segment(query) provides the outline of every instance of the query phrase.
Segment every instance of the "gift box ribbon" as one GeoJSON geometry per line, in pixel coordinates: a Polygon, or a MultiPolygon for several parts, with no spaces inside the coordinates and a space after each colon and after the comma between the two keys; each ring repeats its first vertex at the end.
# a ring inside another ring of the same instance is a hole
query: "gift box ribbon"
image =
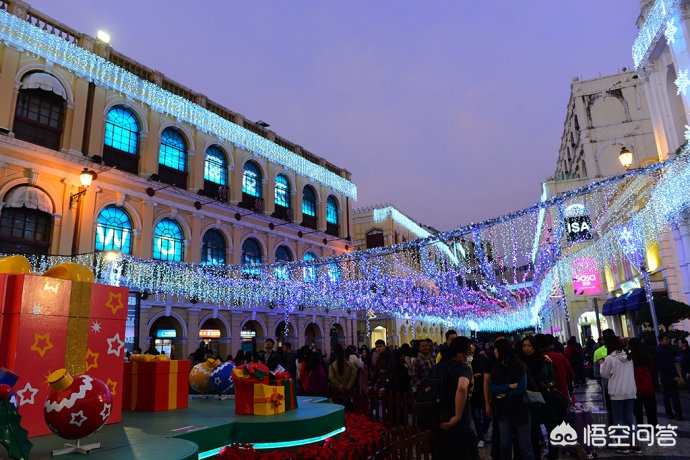
{"type": "Polygon", "coordinates": [[[272,386],[273,393],[271,395],[262,397],[255,397],[254,399],[255,403],[269,403],[274,409],[274,413],[278,415],[280,406],[283,403],[284,395],[278,392],[278,387],[272,386]]]}

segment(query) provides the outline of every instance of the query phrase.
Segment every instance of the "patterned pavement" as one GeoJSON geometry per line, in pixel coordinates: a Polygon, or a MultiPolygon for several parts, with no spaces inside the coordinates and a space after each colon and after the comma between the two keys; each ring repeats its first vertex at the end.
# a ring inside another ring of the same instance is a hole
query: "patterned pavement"
{"type": "MultiPolygon", "coordinates": [[[[690,459],[690,420],[679,421],[665,417],[665,411],[661,392],[659,390],[657,397],[659,424],[675,426],[675,446],[660,446],[656,445],[648,446],[645,442],[642,446],[642,453],[618,454],[613,448],[607,447],[595,448],[594,453],[590,458],[620,459],[631,458],[642,460],[662,459],[667,460],[690,459]]],[[[603,396],[597,382],[591,379],[587,384],[575,389],[575,397],[579,403],[583,404],[586,409],[603,408],[603,396]]],[[[690,391],[683,389],[681,393],[681,402],[683,409],[684,417],[690,418],[690,391]]],[[[479,449],[482,460],[491,460],[489,443],[484,448],[479,449]]],[[[572,454],[562,454],[560,458],[567,459],[578,459],[577,455],[574,451],[572,454]]],[[[581,459],[585,458],[581,452],[581,459]]],[[[543,454],[542,459],[547,458],[543,454]]]]}

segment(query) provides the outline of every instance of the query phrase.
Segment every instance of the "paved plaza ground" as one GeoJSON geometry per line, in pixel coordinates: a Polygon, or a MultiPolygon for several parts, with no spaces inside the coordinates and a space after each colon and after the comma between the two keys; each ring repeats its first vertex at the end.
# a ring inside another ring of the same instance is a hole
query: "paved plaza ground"
{"type": "MultiPolygon", "coordinates": [[[[690,392],[681,389],[681,402],[683,409],[683,414],[686,420],[682,421],[666,418],[661,391],[657,392],[657,400],[659,420],[659,424],[664,425],[670,424],[676,426],[676,443],[675,447],[655,446],[644,446],[641,453],[622,454],[615,452],[613,448],[600,448],[595,451],[597,458],[618,459],[624,458],[677,460],[690,458],[690,392]]],[[[586,386],[582,386],[575,389],[575,396],[578,401],[584,404],[586,408],[603,407],[603,396],[598,385],[594,380],[590,380],[586,386]]],[[[480,449],[480,455],[482,459],[491,460],[489,443],[484,448],[480,449]]],[[[568,459],[578,458],[576,456],[562,455],[561,458],[568,459]]]]}

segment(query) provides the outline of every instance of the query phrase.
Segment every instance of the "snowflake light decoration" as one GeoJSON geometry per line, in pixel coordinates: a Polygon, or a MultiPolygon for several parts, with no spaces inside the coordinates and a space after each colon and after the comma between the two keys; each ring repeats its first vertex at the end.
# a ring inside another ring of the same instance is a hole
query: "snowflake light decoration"
{"type": "Polygon", "coordinates": [[[688,77],[688,69],[680,70],[678,76],[674,82],[677,87],[677,93],[678,95],[682,94],[684,97],[686,94],[688,85],[690,85],[690,80],[688,77]]]}
{"type": "Polygon", "coordinates": [[[668,22],[667,20],[666,27],[664,33],[668,46],[672,45],[675,41],[675,35],[678,29],[676,25],[675,26],[674,18],[671,18],[668,22]]]}

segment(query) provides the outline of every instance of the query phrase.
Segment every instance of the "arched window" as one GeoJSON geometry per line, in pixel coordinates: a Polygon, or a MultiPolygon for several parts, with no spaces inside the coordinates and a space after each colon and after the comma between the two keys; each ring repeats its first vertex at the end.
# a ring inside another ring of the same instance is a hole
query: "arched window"
{"type": "Polygon", "coordinates": [[[316,229],[317,227],[316,202],[316,194],[314,190],[311,186],[308,185],[303,188],[302,207],[303,218],[302,225],[309,228],[316,229]]]}
{"type": "Polygon", "coordinates": [[[39,254],[49,254],[54,211],[53,204],[47,194],[36,187],[28,186],[21,186],[10,190],[3,198],[4,206],[0,215],[0,253],[39,254]]]}
{"type": "Polygon", "coordinates": [[[118,170],[129,172],[135,174],[138,172],[138,160],[139,138],[140,126],[138,120],[132,111],[127,107],[120,105],[116,105],[109,110],[107,117],[105,128],[103,159],[104,163],[109,166],[116,166],[118,170]]]}
{"type": "Polygon", "coordinates": [[[112,205],[104,208],[98,215],[95,239],[95,251],[116,251],[128,254],[132,254],[132,222],[128,213],[123,208],[112,205]]]}
{"type": "MultiPolygon", "coordinates": [[[[293,260],[292,255],[289,248],[283,245],[281,245],[276,248],[275,257],[275,263],[281,263],[290,262],[293,260]]],[[[287,268],[283,266],[275,269],[275,274],[276,278],[283,279],[288,279],[289,276],[287,268]]]]}
{"type": "Polygon", "coordinates": [[[225,239],[221,233],[217,230],[212,229],[205,233],[202,240],[202,246],[201,263],[211,265],[225,265],[226,244],[225,239]]]}
{"type": "Polygon", "coordinates": [[[228,180],[227,161],[226,156],[219,146],[213,145],[206,150],[204,169],[204,185],[203,194],[210,197],[217,199],[224,202],[228,199],[228,180]]]}
{"type": "Polygon", "coordinates": [[[158,175],[160,181],[172,185],[183,188],[186,186],[186,161],[188,146],[183,136],[177,129],[169,127],[164,130],[161,137],[159,152],[159,168],[158,175]]]}
{"type": "MultiPolygon", "coordinates": [[[[316,265],[310,265],[305,267],[304,268],[304,281],[309,282],[316,282],[316,265]]],[[[303,261],[308,262],[316,259],[316,256],[311,252],[307,252],[304,254],[303,261]]]]}
{"type": "Polygon", "coordinates": [[[23,80],[19,91],[12,130],[16,138],[55,150],[59,150],[65,107],[66,96],[64,88],[56,77],[40,71],[26,75],[23,80]]]}
{"type": "Polygon", "coordinates": [[[286,208],[290,208],[289,193],[290,190],[288,178],[284,174],[279,174],[276,176],[275,191],[275,204],[286,208]]]}
{"type": "Polygon", "coordinates": [[[168,218],[164,218],[157,224],[154,233],[153,246],[153,259],[178,262],[184,260],[184,239],[182,230],[180,226],[175,220],[168,218]]]}
{"type": "Polygon", "coordinates": [[[212,145],[206,151],[204,170],[204,179],[217,184],[227,186],[228,183],[227,178],[227,160],[222,150],[218,146],[212,145]]]}
{"type": "Polygon", "coordinates": [[[242,246],[242,265],[250,265],[261,264],[262,253],[260,244],[253,238],[249,238],[245,240],[242,246]]]}
{"type": "Polygon", "coordinates": [[[338,202],[334,196],[330,195],[327,199],[327,204],[326,202],[327,208],[326,219],[327,223],[338,225],[338,202]]]}
{"type": "Polygon", "coordinates": [[[261,186],[262,178],[261,172],[258,165],[255,162],[249,161],[244,165],[243,175],[242,192],[248,195],[259,198],[262,196],[261,186]]]}
{"type": "Polygon", "coordinates": [[[329,281],[331,282],[335,282],[339,280],[341,275],[340,272],[340,267],[337,263],[333,262],[328,264],[327,268],[329,281]]]}

